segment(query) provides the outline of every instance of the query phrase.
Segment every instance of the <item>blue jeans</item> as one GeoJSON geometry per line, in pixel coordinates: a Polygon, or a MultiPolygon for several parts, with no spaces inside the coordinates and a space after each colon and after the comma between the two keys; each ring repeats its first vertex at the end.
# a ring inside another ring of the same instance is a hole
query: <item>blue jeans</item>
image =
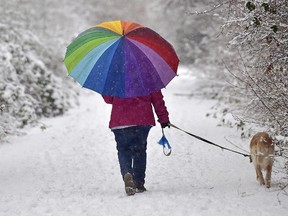
{"type": "Polygon", "coordinates": [[[118,158],[120,166],[122,177],[128,172],[132,174],[134,181],[136,185],[144,185],[145,181],[146,161],[147,157],[146,153],[147,145],[147,139],[151,126],[134,126],[121,129],[114,129],[113,131],[117,145],[118,154],[118,158]]]}

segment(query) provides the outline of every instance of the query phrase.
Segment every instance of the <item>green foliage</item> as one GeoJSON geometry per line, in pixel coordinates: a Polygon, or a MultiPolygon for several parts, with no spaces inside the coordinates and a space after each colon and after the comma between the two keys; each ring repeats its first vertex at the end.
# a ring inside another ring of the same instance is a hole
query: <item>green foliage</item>
{"type": "Polygon", "coordinates": [[[256,10],[254,9],[256,8],[255,4],[250,1],[249,0],[246,4],[246,8],[250,11],[256,10]]]}
{"type": "Polygon", "coordinates": [[[269,12],[270,7],[268,3],[262,3],[261,7],[262,6],[264,8],[265,12],[269,12]]]}
{"type": "Polygon", "coordinates": [[[271,29],[272,29],[274,33],[277,33],[278,29],[278,26],[277,25],[273,25],[272,27],[271,25],[271,29]]]}
{"type": "Polygon", "coordinates": [[[261,24],[261,18],[255,17],[254,18],[254,23],[256,27],[259,27],[261,24]]]}

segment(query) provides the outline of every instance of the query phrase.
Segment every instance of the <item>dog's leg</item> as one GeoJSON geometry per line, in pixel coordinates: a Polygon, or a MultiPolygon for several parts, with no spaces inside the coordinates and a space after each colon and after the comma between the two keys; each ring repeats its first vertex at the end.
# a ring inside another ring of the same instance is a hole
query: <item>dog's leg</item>
{"type": "Polygon", "coordinates": [[[270,188],[271,186],[271,175],[272,169],[272,165],[270,162],[269,166],[268,164],[266,168],[266,172],[265,183],[267,184],[265,184],[267,188],[270,188]]]}
{"type": "Polygon", "coordinates": [[[264,181],[263,175],[261,170],[261,166],[258,164],[257,164],[256,168],[257,178],[258,182],[259,180],[260,185],[264,185],[265,184],[264,181]]]}

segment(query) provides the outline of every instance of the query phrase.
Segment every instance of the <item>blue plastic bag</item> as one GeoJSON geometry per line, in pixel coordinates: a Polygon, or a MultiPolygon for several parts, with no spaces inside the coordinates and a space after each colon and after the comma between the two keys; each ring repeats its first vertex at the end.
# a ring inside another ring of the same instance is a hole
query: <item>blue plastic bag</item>
{"type": "Polygon", "coordinates": [[[171,145],[170,145],[168,140],[167,139],[164,134],[163,135],[159,141],[158,140],[158,144],[162,145],[163,147],[163,151],[164,155],[168,156],[170,155],[172,150],[171,149],[171,145]],[[169,150],[167,154],[165,151],[165,148],[169,150]]]}

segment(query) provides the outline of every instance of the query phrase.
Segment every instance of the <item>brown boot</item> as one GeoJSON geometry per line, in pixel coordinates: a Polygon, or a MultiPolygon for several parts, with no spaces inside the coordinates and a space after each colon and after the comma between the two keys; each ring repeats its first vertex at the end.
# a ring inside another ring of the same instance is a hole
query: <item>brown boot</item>
{"type": "Polygon", "coordinates": [[[140,184],[142,185],[137,185],[136,188],[136,193],[142,193],[146,191],[147,189],[143,186],[145,185],[140,184]]]}
{"type": "Polygon", "coordinates": [[[128,196],[133,195],[136,193],[136,188],[133,180],[133,176],[129,173],[126,173],[124,176],[123,180],[124,180],[125,185],[125,189],[126,193],[128,196]]]}

